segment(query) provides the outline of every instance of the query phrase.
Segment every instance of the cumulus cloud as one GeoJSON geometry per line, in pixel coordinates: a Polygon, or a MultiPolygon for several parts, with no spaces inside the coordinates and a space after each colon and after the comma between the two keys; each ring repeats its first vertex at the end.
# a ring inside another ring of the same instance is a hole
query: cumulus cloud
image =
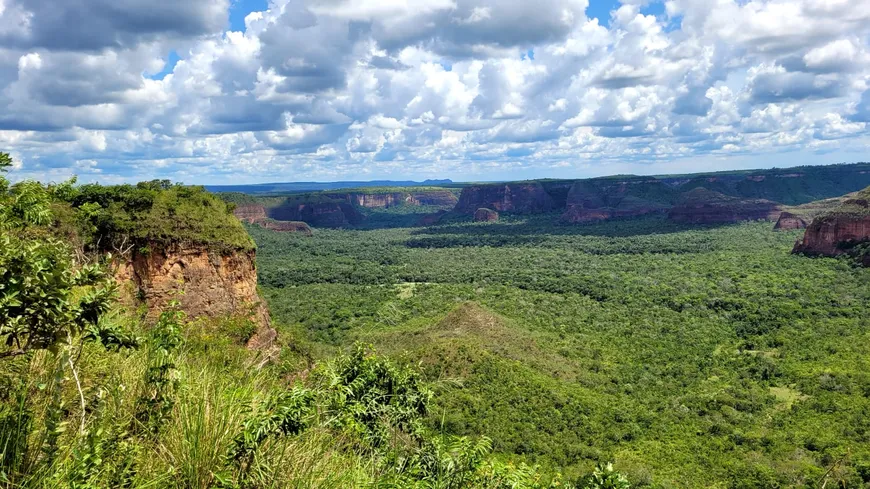
{"type": "Polygon", "coordinates": [[[57,179],[68,173],[105,181],[166,177],[192,182],[310,179],[408,177],[509,178],[520,170],[541,176],[575,176],[629,171],[690,170],[694,161],[716,158],[728,167],[729,155],[741,154],[740,165],[788,164],[795,152],[865,160],[870,126],[870,0],[622,0],[604,20],[587,16],[588,0],[428,0],[271,0],[267,10],[247,13],[244,30],[228,32],[229,10],[240,5],[228,0],[0,0],[0,143],[18,159],[20,175],[57,179]],[[643,7],[662,2],[664,14],[650,16],[643,7]],[[181,59],[173,66],[168,60],[170,51],[181,59]]]}

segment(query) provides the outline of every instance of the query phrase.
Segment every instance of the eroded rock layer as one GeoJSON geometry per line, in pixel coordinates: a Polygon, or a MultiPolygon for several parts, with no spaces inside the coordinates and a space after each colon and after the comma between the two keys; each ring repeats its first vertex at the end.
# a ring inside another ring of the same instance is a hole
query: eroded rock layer
{"type": "Polygon", "coordinates": [[[484,208],[480,208],[475,212],[474,217],[474,222],[494,222],[499,220],[499,214],[495,211],[491,209],[484,208]]]}
{"type": "Polygon", "coordinates": [[[782,211],[777,203],[762,199],[743,199],[726,195],[699,187],[685,193],[677,205],[670,209],[668,213],[668,218],[675,221],[696,224],[716,224],[733,223],[751,220],[776,220],[782,211]]]}
{"type": "Polygon", "coordinates": [[[785,230],[804,229],[807,227],[807,223],[801,216],[788,212],[782,212],[774,227],[775,230],[785,230]]]}
{"type": "Polygon", "coordinates": [[[178,300],[182,309],[190,319],[235,316],[248,317],[257,324],[258,330],[248,345],[259,347],[271,343],[277,333],[270,327],[269,311],[257,292],[257,275],[254,251],[217,252],[204,245],[182,245],[166,246],[154,244],[132,250],[127,258],[116,262],[115,277],[121,289],[122,300],[135,305],[142,304],[147,308],[147,318],[154,321],[172,300],[178,300]]]}
{"type": "Polygon", "coordinates": [[[856,194],[855,198],[847,199],[838,207],[826,213],[815,218],[807,228],[802,240],[795,244],[794,252],[812,255],[835,256],[845,254],[851,255],[859,260],[866,266],[870,266],[870,188],[856,194]]]}
{"type": "Polygon", "coordinates": [[[467,187],[463,189],[455,209],[458,213],[471,214],[482,208],[492,209],[501,212],[526,213],[536,213],[554,211],[557,207],[553,199],[539,182],[525,182],[494,185],[476,185],[467,187]]]}

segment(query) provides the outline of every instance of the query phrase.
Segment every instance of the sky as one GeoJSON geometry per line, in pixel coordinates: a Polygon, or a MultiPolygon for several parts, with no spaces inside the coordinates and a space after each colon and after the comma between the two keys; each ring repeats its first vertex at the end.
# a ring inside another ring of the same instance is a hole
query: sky
{"type": "Polygon", "coordinates": [[[16,163],[11,178],[59,181],[76,174],[81,182],[115,183],[164,178],[191,184],[236,184],[261,182],[447,178],[473,181],[537,178],[575,178],[622,173],[655,174],[870,161],[870,0],[48,0],[0,0],[0,150],[11,153],[16,163]]]}

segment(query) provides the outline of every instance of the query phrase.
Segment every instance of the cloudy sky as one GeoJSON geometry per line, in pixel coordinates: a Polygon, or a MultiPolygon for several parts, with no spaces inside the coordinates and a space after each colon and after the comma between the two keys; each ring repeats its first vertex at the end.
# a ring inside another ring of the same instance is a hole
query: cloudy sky
{"type": "Polygon", "coordinates": [[[644,174],[870,160],[870,0],[55,0],[0,0],[0,148],[16,157],[16,177],[58,180],[75,173],[84,181],[119,182],[165,177],[188,183],[238,183],[305,180],[450,178],[468,180],[587,176],[620,173],[644,174]]]}

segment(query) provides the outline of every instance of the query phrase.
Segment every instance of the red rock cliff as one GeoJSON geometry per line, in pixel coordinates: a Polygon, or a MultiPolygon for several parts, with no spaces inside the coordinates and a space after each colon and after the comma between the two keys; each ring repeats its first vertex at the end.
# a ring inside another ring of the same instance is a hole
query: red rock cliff
{"type": "Polygon", "coordinates": [[[669,211],[668,218],[674,221],[697,224],[714,224],[733,223],[750,220],[776,220],[781,212],[779,205],[774,202],[762,199],[742,199],[729,196],[702,188],[696,188],[686,193],[677,205],[669,211]]]}
{"type": "MultiPolygon", "coordinates": [[[[825,214],[815,218],[807,228],[802,240],[795,245],[794,252],[815,255],[833,256],[853,253],[856,245],[870,243],[870,187],[868,189],[858,193],[856,198],[845,200],[842,205],[825,214]]],[[[857,254],[865,266],[870,266],[870,253],[865,252],[857,254]]]]}
{"type": "Polygon", "coordinates": [[[517,183],[469,186],[463,189],[454,211],[468,214],[472,214],[481,208],[487,208],[502,212],[529,213],[538,213],[554,210],[556,206],[553,200],[540,183],[536,182],[529,183],[517,183]]]}
{"type": "Polygon", "coordinates": [[[248,316],[259,326],[257,332],[249,342],[250,347],[265,347],[274,340],[276,333],[271,327],[268,309],[257,293],[257,276],[254,251],[216,252],[203,245],[169,246],[152,245],[145,254],[137,249],[125,260],[116,263],[115,277],[120,287],[122,300],[135,305],[142,304],[147,307],[147,318],[154,320],[172,299],[179,299],[182,309],[191,319],[233,316],[248,316]]]}
{"type": "Polygon", "coordinates": [[[441,191],[437,190],[430,191],[408,192],[364,193],[355,192],[338,194],[332,195],[349,203],[368,208],[387,208],[402,205],[410,205],[419,206],[424,205],[447,206],[451,206],[456,204],[457,200],[456,196],[451,192],[446,190],[441,191]]]}
{"type": "Polygon", "coordinates": [[[783,230],[804,229],[807,227],[807,223],[801,216],[788,212],[782,212],[774,227],[775,230],[783,230]]]}
{"type": "Polygon", "coordinates": [[[240,220],[244,222],[253,223],[267,218],[266,212],[264,206],[255,204],[238,205],[233,211],[233,214],[240,220]]]}

